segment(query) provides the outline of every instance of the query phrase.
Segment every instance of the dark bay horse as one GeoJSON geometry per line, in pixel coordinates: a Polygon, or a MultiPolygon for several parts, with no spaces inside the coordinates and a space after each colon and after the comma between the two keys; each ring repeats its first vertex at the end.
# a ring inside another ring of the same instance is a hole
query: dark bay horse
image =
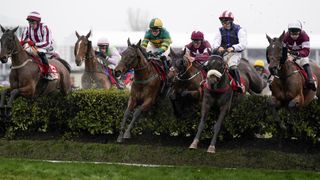
{"type": "MultiPolygon", "coordinates": [[[[287,60],[287,49],[282,44],[285,32],[284,32],[277,38],[271,38],[266,34],[269,44],[266,51],[266,55],[269,62],[269,67],[271,74],[275,77],[271,85],[272,96],[271,103],[273,107],[278,108],[282,106],[291,108],[296,107],[302,107],[309,104],[314,98],[316,96],[320,97],[320,87],[315,91],[310,90],[309,88],[305,88],[304,84],[306,81],[304,77],[298,72],[302,71],[297,69],[297,64],[293,61],[287,60]]],[[[316,84],[318,88],[320,84],[320,68],[314,63],[310,60],[310,65],[314,74],[316,77],[316,84]]]]}
{"type": "Polygon", "coordinates": [[[128,47],[122,52],[122,56],[121,60],[118,65],[115,69],[117,75],[125,73],[132,68],[134,71],[134,76],[127,107],[124,114],[124,117],[121,123],[120,133],[117,139],[117,142],[123,142],[123,138],[131,138],[131,133],[130,133],[135,121],[139,118],[140,114],[146,111],[155,104],[157,98],[160,93],[163,82],[151,62],[147,60],[147,55],[144,49],[140,47],[141,41],[136,44],[131,44],[128,38],[128,47]],[[126,122],[129,116],[132,111],[134,111],[132,120],[128,126],[124,133],[126,122]]]}
{"type": "Polygon", "coordinates": [[[184,107],[190,107],[191,103],[195,102],[200,104],[202,97],[201,82],[205,81],[205,75],[201,73],[205,72],[201,70],[201,64],[197,64],[197,62],[190,62],[188,54],[186,54],[186,50],[176,53],[172,49],[170,55],[172,61],[173,67],[170,71],[168,76],[173,78],[171,80],[172,84],[171,88],[171,92],[172,93],[168,94],[173,106],[174,112],[179,118],[182,115],[184,107]]]}
{"type": "Polygon", "coordinates": [[[54,65],[57,70],[58,78],[52,81],[48,81],[42,78],[41,72],[38,66],[27,53],[20,44],[18,39],[15,33],[18,27],[11,30],[5,29],[1,26],[3,34],[1,38],[1,47],[0,58],[3,64],[9,60],[7,58],[11,57],[12,62],[11,71],[9,77],[10,84],[10,88],[2,93],[0,107],[4,107],[5,95],[8,92],[10,92],[10,98],[7,107],[11,107],[14,99],[19,95],[26,97],[31,98],[37,97],[41,95],[46,95],[49,93],[56,91],[60,92],[64,95],[66,95],[71,91],[70,74],[70,65],[65,61],[59,58],[49,59],[49,64],[54,65]]]}
{"type": "Polygon", "coordinates": [[[109,78],[106,73],[107,69],[105,66],[98,62],[98,59],[96,55],[92,46],[92,42],[89,39],[89,38],[91,34],[91,30],[85,37],[84,35],[80,36],[76,31],[76,35],[78,39],[76,43],[75,44],[74,52],[76,65],[80,67],[84,61],[85,63],[85,69],[81,79],[82,87],[82,88],[87,89],[93,88],[106,89],[110,89],[112,85],[112,84],[109,78]]]}
{"type": "Polygon", "coordinates": [[[213,106],[217,107],[219,111],[218,119],[214,126],[214,134],[209,147],[207,151],[209,153],[215,153],[215,146],[216,142],[221,126],[222,122],[231,106],[232,100],[234,96],[235,92],[230,85],[230,81],[228,73],[228,68],[226,64],[221,57],[217,56],[213,56],[211,61],[209,63],[209,69],[205,85],[204,93],[202,101],[201,110],[201,119],[199,124],[197,133],[192,143],[189,147],[191,149],[196,149],[200,138],[201,133],[205,126],[205,122],[207,119],[210,111],[213,106]]]}

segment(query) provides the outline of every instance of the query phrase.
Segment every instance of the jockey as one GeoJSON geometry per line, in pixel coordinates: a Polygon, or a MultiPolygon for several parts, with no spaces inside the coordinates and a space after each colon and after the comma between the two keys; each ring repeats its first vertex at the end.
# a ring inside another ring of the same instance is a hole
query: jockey
{"type": "Polygon", "coordinates": [[[51,32],[47,25],[43,23],[41,23],[41,17],[39,13],[34,11],[29,14],[26,19],[29,23],[29,27],[24,30],[21,37],[20,42],[22,46],[27,42],[30,47],[28,53],[32,52],[32,47],[35,47],[37,54],[40,58],[44,66],[44,78],[48,80],[54,80],[54,77],[49,73],[49,69],[50,69],[48,60],[46,56],[46,54],[52,54],[55,52],[54,51],[51,32]]]}
{"type": "Polygon", "coordinates": [[[243,93],[243,86],[241,83],[240,78],[240,74],[238,68],[238,66],[240,62],[241,56],[241,52],[246,49],[247,43],[247,35],[245,29],[234,23],[233,24],[234,18],[233,13],[229,11],[224,11],[219,17],[222,26],[219,30],[219,32],[214,39],[213,46],[214,51],[219,54],[222,54],[226,52],[229,54],[223,57],[225,61],[227,61],[228,66],[231,74],[237,83],[238,88],[237,92],[243,93]]]}
{"type": "Polygon", "coordinates": [[[314,80],[312,76],[312,72],[309,63],[309,59],[308,57],[310,53],[310,48],[309,37],[306,32],[302,30],[302,25],[300,21],[294,21],[296,22],[289,23],[288,26],[288,32],[285,33],[283,41],[284,45],[288,48],[288,60],[294,60],[306,71],[308,78],[307,84],[309,88],[313,90],[314,91],[316,91],[316,88],[314,80]]]}
{"type": "Polygon", "coordinates": [[[169,65],[167,61],[168,60],[168,56],[170,52],[170,44],[172,43],[170,35],[168,31],[164,28],[163,29],[163,24],[161,20],[159,18],[155,18],[150,21],[149,27],[150,29],[146,31],[144,38],[142,42],[141,46],[146,49],[147,52],[151,52],[154,55],[158,57],[163,57],[161,59],[165,65],[166,69],[168,69],[169,65]]]}
{"type": "MultiPolygon", "coordinates": [[[[109,40],[106,38],[100,38],[97,43],[98,49],[98,51],[96,51],[96,55],[98,56],[98,62],[107,67],[111,69],[114,77],[114,70],[115,68],[118,64],[121,58],[121,56],[117,49],[113,46],[109,46],[109,40]]],[[[121,80],[117,78],[114,79],[117,81],[117,85],[116,83],[118,89],[123,89],[125,86],[121,80]]]]}
{"type": "Polygon", "coordinates": [[[192,42],[191,42],[185,46],[186,50],[186,52],[190,54],[191,57],[190,57],[189,61],[192,62],[197,62],[203,66],[205,66],[205,64],[207,61],[212,51],[212,49],[210,43],[206,40],[204,39],[204,35],[202,32],[198,31],[193,31],[191,35],[191,38],[192,42]]]}
{"type": "Polygon", "coordinates": [[[263,60],[259,59],[255,61],[254,66],[255,69],[260,76],[261,77],[265,80],[268,80],[269,76],[269,73],[265,67],[265,64],[263,60]]]}

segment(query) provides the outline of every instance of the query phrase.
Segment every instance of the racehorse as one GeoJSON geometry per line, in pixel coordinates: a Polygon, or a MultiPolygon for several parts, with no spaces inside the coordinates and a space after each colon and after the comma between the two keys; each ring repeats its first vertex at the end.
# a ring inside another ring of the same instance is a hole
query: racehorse
{"type": "Polygon", "coordinates": [[[191,149],[196,149],[200,138],[201,133],[204,128],[205,124],[204,124],[207,119],[212,106],[215,105],[219,110],[219,114],[218,119],[214,126],[214,135],[207,151],[209,153],[215,153],[215,146],[218,134],[220,130],[222,122],[226,114],[230,108],[232,100],[234,95],[234,89],[230,86],[230,82],[227,65],[220,56],[213,56],[211,61],[209,62],[210,68],[207,75],[204,91],[202,102],[201,111],[201,119],[199,124],[197,133],[192,143],[189,147],[191,149]]]}
{"type": "Polygon", "coordinates": [[[201,64],[195,64],[198,62],[189,62],[189,56],[188,52],[187,55],[185,48],[183,51],[176,53],[172,50],[171,51],[170,56],[172,60],[173,67],[170,71],[168,77],[172,77],[171,82],[172,84],[170,93],[168,94],[173,106],[174,112],[177,117],[180,117],[182,114],[182,106],[190,107],[191,102],[196,102],[200,103],[202,94],[201,88],[201,84],[205,79],[205,75],[201,74],[205,71],[200,69],[201,64]]]}
{"type": "MultiPolygon", "coordinates": [[[[266,51],[266,54],[269,65],[270,73],[275,77],[271,85],[272,96],[271,103],[276,108],[283,106],[287,106],[291,108],[296,107],[302,107],[309,104],[313,100],[315,96],[319,97],[320,93],[319,88],[315,91],[311,90],[305,86],[306,80],[301,72],[303,70],[293,61],[287,60],[287,48],[282,45],[285,32],[284,32],[277,38],[271,38],[266,34],[269,44],[266,51]]],[[[319,86],[320,72],[320,68],[314,63],[310,60],[310,65],[314,74],[316,82],[317,88],[319,86]]]]}
{"type": "Polygon", "coordinates": [[[127,40],[128,46],[122,53],[122,57],[118,65],[115,69],[117,76],[127,72],[128,70],[133,69],[134,71],[134,75],[127,107],[125,111],[123,121],[122,119],[119,135],[116,142],[123,142],[123,138],[131,138],[131,134],[130,132],[132,128],[134,123],[138,118],[140,114],[146,111],[155,104],[157,98],[160,93],[163,82],[160,77],[156,70],[154,65],[152,65],[152,60],[147,60],[147,54],[145,50],[140,47],[141,41],[136,44],[131,44],[129,39],[127,40]],[[128,126],[125,132],[124,131],[126,122],[131,112],[134,112],[132,120],[128,126]]]}
{"type": "Polygon", "coordinates": [[[76,35],[78,39],[76,43],[75,44],[74,52],[76,65],[80,67],[84,61],[85,63],[85,69],[81,79],[82,87],[82,88],[86,89],[95,88],[95,87],[101,89],[110,89],[112,85],[112,84],[109,78],[106,73],[108,70],[105,66],[98,62],[98,59],[96,55],[92,46],[92,42],[89,39],[89,38],[91,34],[91,30],[85,37],[84,35],[80,36],[76,30],[76,35]]]}
{"type": "MultiPolygon", "coordinates": [[[[287,128],[284,122],[280,120],[278,110],[282,107],[289,107],[289,110],[293,110],[295,108],[300,108],[305,106],[309,104],[315,97],[315,96],[320,97],[320,91],[318,87],[316,91],[314,91],[306,87],[306,75],[302,75],[305,73],[300,66],[293,60],[288,60],[288,48],[283,46],[283,40],[285,32],[284,32],[278,37],[273,39],[266,35],[269,45],[266,50],[266,55],[269,66],[270,73],[274,76],[274,79],[270,85],[270,87],[272,94],[270,102],[269,102],[272,109],[272,113],[275,120],[276,124],[279,129],[279,145],[281,145],[282,138],[287,128]]],[[[313,72],[313,76],[316,81],[316,86],[319,87],[320,69],[314,62],[310,61],[310,66],[313,72]]]]}
{"type": "MultiPolygon", "coordinates": [[[[206,81],[204,85],[204,92],[202,100],[201,111],[201,119],[199,124],[197,133],[192,143],[189,147],[191,149],[196,149],[200,138],[201,133],[204,128],[204,124],[207,118],[211,108],[214,104],[219,110],[219,114],[218,119],[214,126],[214,135],[208,148],[207,153],[215,153],[215,146],[218,134],[220,130],[222,122],[231,106],[232,102],[236,102],[242,98],[244,94],[240,94],[237,92],[235,92],[236,88],[236,84],[229,73],[227,64],[221,56],[213,55],[215,56],[211,56],[207,66],[208,71],[206,81]]],[[[239,63],[239,68],[241,76],[241,80],[245,87],[246,92],[252,91],[255,93],[260,93],[266,85],[266,82],[262,80],[258,74],[246,59],[242,59],[240,65],[239,63]]]]}
{"type": "Polygon", "coordinates": [[[12,61],[10,76],[9,74],[10,88],[2,92],[1,98],[0,107],[4,107],[5,95],[10,91],[10,97],[7,105],[8,109],[12,107],[13,100],[19,95],[29,98],[33,98],[44,95],[56,91],[60,92],[64,95],[67,95],[71,91],[70,74],[71,69],[69,64],[64,60],[59,58],[49,59],[50,66],[55,66],[51,69],[56,69],[57,79],[52,81],[48,81],[42,78],[42,72],[40,71],[39,64],[32,60],[31,56],[27,54],[27,53],[20,44],[18,39],[16,35],[14,34],[18,28],[18,27],[11,30],[5,29],[0,25],[3,33],[1,40],[1,47],[0,58],[2,63],[6,63],[10,56],[12,61]]]}

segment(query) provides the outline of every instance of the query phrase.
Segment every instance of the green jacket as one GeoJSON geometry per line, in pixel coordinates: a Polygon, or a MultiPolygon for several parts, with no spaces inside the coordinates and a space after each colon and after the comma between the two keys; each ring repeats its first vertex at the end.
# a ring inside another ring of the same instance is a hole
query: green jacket
{"type": "Polygon", "coordinates": [[[144,48],[146,48],[149,42],[157,48],[159,48],[163,50],[164,53],[168,48],[172,42],[171,39],[169,32],[164,28],[163,27],[158,35],[159,36],[153,36],[151,32],[151,30],[146,31],[144,38],[141,45],[144,48]]]}

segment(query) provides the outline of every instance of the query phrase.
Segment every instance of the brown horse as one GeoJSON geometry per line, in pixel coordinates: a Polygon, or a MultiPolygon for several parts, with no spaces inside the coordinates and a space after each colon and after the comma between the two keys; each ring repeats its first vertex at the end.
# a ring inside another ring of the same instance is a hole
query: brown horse
{"type": "Polygon", "coordinates": [[[65,61],[59,58],[55,59],[49,59],[49,64],[55,66],[57,70],[58,78],[53,81],[48,81],[42,78],[42,75],[37,63],[33,61],[31,57],[27,53],[20,44],[18,39],[16,35],[14,34],[19,27],[14,28],[13,30],[5,29],[1,26],[3,34],[1,38],[1,47],[0,58],[2,63],[6,63],[8,57],[11,57],[12,62],[11,71],[9,77],[10,84],[10,88],[2,93],[0,107],[4,107],[5,95],[8,92],[10,92],[10,98],[7,107],[11,107],[14,99],[19,95],[26,97],[31,98],[37,97],[41,95],[46,95],[49,93],[56,91],[60,92],[64,95],[66,95],[71,91],[70,74],[70,65],[65,61]]]}
{"type": "MultiPolygon", "coordinates": [[[[291,108],[296,107],[301,107],[309,104],[313,100],[315,96],[319,97],[320,93],[320,89],[318,87],[316,92],[304,87],[306,81],[303,76],[298,72],[302,70],[297,70],[297,64],[293,61],[287,60],[287,48],[283,46],[282,42],[284,37],[284,31],[281,36],[277,38],[270,38],[267,34],[266,36],[269,42],[266,53],[269,63],[269,67],[271,74],[275,77],[271,85],[272,97],[271,101],[271,105],[276,108],[283,106],[287,106],[291,108]]],[[[320,84],[320,68],[316,64],[311,61],[310,65],[316,78],[317,88],[320,84]]]]}
{"type": "Polygon", "coordinates": [[[140,47],[141,41],[136,44],[131,44],[128,38],[128,47],[122,52],[122,56],[121,60],[118,65],[115,69],[117,75],[125,73],[132,68],[134,71],[134,76],[127,107],[125,111],[123,120],[122,121],[119,135],[116,142],[123,142],[123,138],[131,138],[131,134],[130,132],[132,128],[134,123],[138,118],[140,114],[146,111],[155,104],[157,98],[160,93],[163,82],[151,62],[147,60],[147,55],[144,49],[140,47]],[[128,126],[127,130],[124,132],[126,121],[132,111],[134,111],[132,120],[128,126]]]}
{"type": "Polygon", "coordinates": [[[173,65],[170,71],[168,76],[173,78],[171,80],[172,84],[171,89],[171,93],[168,94],[173,106],[174,112],[177,117],[181,117],[184,109],[190,107],[191,102],[200,103],[202,98],[201,82],[205,81],[205,77],[202,73],[201,68],[201,64],[197,62],[190,62],[188,54],[186,54],[186,50],[176,53],[172,49],[170,55],[172,59],[172,63],[173,65]]]}
{"type": "Polygon", "coordinates": [[[89,39],[89,38],[91,34],[91,30],[85,37],[84,35],[80,36],[76,31],[76,35],[78,39],[76,43],[75,44],[74,52],[76,65],[81,66],[84,60],[85,64],[85,69],[81,79],[82,87],[82,88],[87,89],[93,88],[106,89],[110,89],[112,85],[112,84],[109,78],[106,73],[107,69],[105,66],[98,62],[98,59],[96,55],[92,46],[92,42],[89,39]]]}

